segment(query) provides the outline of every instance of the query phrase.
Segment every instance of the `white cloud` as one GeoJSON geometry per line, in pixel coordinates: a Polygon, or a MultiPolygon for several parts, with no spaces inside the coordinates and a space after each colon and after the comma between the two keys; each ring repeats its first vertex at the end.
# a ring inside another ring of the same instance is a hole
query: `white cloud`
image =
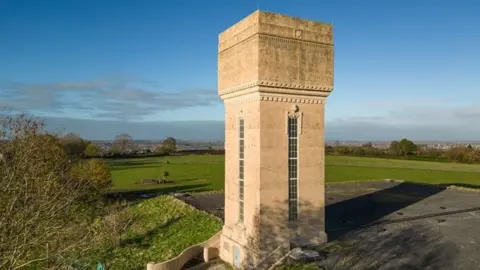
{"type": "Polygon", "coordinates": [[[112,78],[88,81],[44,83],[40,84],[30,83],[0,83],[0,108],[8,108],[14,111],[42,112],[53,115],[66,114],[74,112],[92,117],[96,117],[121,120],[140,120],[159,111],[171,110],[197,106],[205,106],[221,102],[215,89],[192,89],[177,91],[164,91],[157,82],[130,78],[112,78]]]}

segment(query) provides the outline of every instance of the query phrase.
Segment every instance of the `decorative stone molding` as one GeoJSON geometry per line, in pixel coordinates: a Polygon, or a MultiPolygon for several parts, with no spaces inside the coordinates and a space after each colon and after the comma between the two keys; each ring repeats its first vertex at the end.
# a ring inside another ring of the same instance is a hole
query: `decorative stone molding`
{"type": "Polygon", "coordinates": [[[332,87],[315,85],[301,84],[290,83],[286,83],[271,81],[261,80],[257,82],[258,87],[259,86],[273,87],[280,88],[285,88],[303,90],[307,90],[326,91],[332,91],[333,89],[332,87]]]}
{"type": "Polygon", "coordinates": [[[295,37],[298,38],[302,38],[302,30],[298,29],[295,29],[295,37]]]}
{"type": "MultiPolygon", "coordinates": [[[[326,37],[323,42],[317,40],[311,39],[306,39],[304,34],[305,30],[296,29],[292,28],[294,34],[290,37],[286,37],[278,36],[272,33],[264,32],[259,29],[259,24],[253,24],[227,39],[222,41],[219,43],[218,52],[221,53],[239,45],[250,39],[257,37],[261,40],[271,40],[276,42],[292,44],[301,44],[302,46],[313,47],[333,47],[333,44],[330,43],[331,37],[326,37]]],[[[264,25],[269,25],[267,24],[261,24],[264,25]]]]}
{"type": "Polygon", "coordinates": [[[238,111],[237,116],[237,127],[239,123],[240,118],[241,119],[245,119],[246,113],[245,115],[244,109],[243,111],[242,109],[238,111]]]}
{"type": "Polygon", "coordinates": [[[275,41],[276,43],[293,44],[297,44],[308,47],[324,48],[325,47],[333,47],[333,44],[332,44],[325,42],[320,42],[312,40],[302,39],[299,38],[303,38],[303,32],[304,31],[300,32],[300,36],[296,36],[298,32],[295,32],[295,38],[290,38],[278,36],[270,34],[265,34],[261,33],[259,34],[259,38],[260,40],[271,41],[275,41]]]}
{"type": "Polygon", "coordinates": [[[230,103],[241,104],[248,103],[254,101],[260,101],[281,102],[289,103],[306,104],[325,104],[325,99],[313,98],[305,98],[293,97],[283,96],[264,94],[253,93],[253,94],[243,96],[239,96],[230,98],[224,100],[225,103],[230,103]]]}
{"type": "Polygon", "coordinates": [[[240,39],[238,35],[235,36],[230,40],[225,41],[219,44],[218,55],[219,53],[219,55],[224,53],[235,47],[239,46],[239,45],[248,43],[249,41],[253,41],[258,34],[250,34],[249,36],[241,38],[240,39]]]}
{"type": "Polygon", "coordinates": [[[286,132],[288,135],[288,119],[298,119],[298,123],[297,121],[298,127],[298,134],[301,135],[303,130],[303,112],[300,112],[300,110],[297,104],[294,104],[290,110],[286,111],[286,119],[285,123],[286,127],[286,132]]]}
{"type": "Polygon", "coordinates": [[[253,95],[249,95],[247,96],[242,96],[226,99],[224,101],[225,103],[230,104],[234,103],[235,104],[241,104],[248,103],[253,101],[257,101],[261,99],[259,96],[253,95]]]}
{"type": "Polygon", "coordinates": [[[292,97],[272,96],[260,96],[260,100],[265,101],[283,102],[292,103],[296,103],[315,104],[324,104],[325,100],[323,99],[312,99],[304,98],[292,97]]]}
{"type": "Polygon", "coordinates": [[[220,95],[228,94],[231,93],[254,87],[257,86],[257,81],[253,81],[251,82],[250,82],[242,84],[232,87],[224,89],[220,89],[219,91],[220,95]]]}
{"type": "Polygon", "coordinates": [[[257,80],[259,81],[254,81],[224,89],[220,89],[219,92],[222,95],[228,94],[250,88],[258,86],[278,88],[283,88],[297,90],[305,90],[314,91],[331,92],[333,89],[333,87],[326,86],[312,85],[303,84],[287,83],[263,80],[257,80]]]}

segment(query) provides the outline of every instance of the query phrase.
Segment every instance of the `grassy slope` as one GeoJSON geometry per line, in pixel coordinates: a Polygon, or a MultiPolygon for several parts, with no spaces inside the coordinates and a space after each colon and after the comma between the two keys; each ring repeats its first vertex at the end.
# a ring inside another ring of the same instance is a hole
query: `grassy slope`
{"type": "MultiPolygon", "coordinates": [[[[223,189],[224,173],[224,157],[211,155],[192,155],[188,156],[114,160],[109,160],[115,185],[114,190],[130,190],[159,189],[163,191],[199,191],[223,189]],[[163,170],[167,170],[171,173],[169,179],[174,181],[174,184],[158,185],[138,185],[142,178],[161,178],[163,170]]],[[[404,160],[356,157],[338,156],[326,156],[326,182],[337,182],[367,180],[384,179],[388,178],[427,183],[460,184],[480,185],[480,165],[404,160]]]]}
{"type": "Polygon", "coordinates": [[[134,223],[122,237],[124,245],[113,250],[102,250],[104,258],[108,258],[108,263],[111,269],[145,269],[147,262],[161,262],[172,258],[179,254],[186,248],[192,245],[205,241],[221,229],[221,220],[202,212],[196,210],[184,203],[171,197],[165,196],[161,196],[152,199],[146,200],[128,209],[135,215],[134,223]]]}

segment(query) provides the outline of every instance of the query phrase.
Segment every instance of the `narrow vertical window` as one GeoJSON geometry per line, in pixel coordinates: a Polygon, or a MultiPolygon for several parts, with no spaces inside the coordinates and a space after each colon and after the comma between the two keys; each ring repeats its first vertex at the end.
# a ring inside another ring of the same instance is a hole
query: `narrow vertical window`
{"type": "Polygon", "coordinates": [[[298,131],[297,127],[298,119],[295,117],[288,117],[288,186],[289,220],[294,221],[298,219],[298,177],[298,131]]]}
{"type": "Polygon", "coordinates": [[[239,174],[238,178],[239,184],[239,217],[238,215],[239,222],[243,222],[244,220],[244,144],[245,146],[244,139],[244,119],[240,119],[239,122],[239,130],[238,128],[239,134],[239,174]]]}

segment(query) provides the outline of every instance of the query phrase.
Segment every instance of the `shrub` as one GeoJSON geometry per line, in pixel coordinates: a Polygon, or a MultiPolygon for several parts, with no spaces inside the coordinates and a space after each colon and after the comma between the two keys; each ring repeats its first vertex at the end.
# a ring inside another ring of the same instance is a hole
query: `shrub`
{"type": "Polygon", "coordinates": [[[86,147],[85,151],[84,152],[85,156],[90,157],[94,157],[98,156],[102,154],[102,150],[98,145],[93,143],[89,143],[86,147]]]}
{"type": "Polygon", "coordinates": [[[40,120],[25,115],[0,117],[0,138],[6,139],[0,149],[3,157],[0,161],[0,232],[0,269],[16,269],[20,268],[41,269],[62,269],[70,267],[90,248],[95,236],[92,230],[92,223],[99,208],[96,200],[91,203],[85,203],[84,198],[90,194],[92,188],[84,181],[71,177],[68,173],[72,165],[72,161],[65,153],[56,136],[45,131],[40,120]]]}
{"type": "Polygon", "coordinates": [[[83,160],[76,163],[70,170],[70,176],[78,180],[89,181],[92,185],[92,187],[102,192],[107,188],[111,187],[112,183],[112,179],[111,174],[106,164],[103,160],[99,159],[91,159],[87,160],[83,160]]]}

